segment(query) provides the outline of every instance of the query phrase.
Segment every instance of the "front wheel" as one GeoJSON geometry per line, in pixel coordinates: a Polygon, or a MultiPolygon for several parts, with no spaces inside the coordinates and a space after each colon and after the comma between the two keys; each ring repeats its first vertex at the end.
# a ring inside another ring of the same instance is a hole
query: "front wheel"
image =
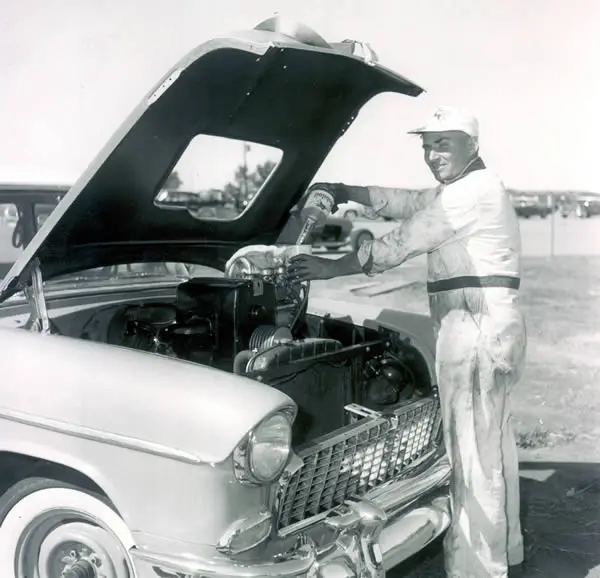
{"type": "Polygon", "coordinates": [[[20,578],[57,578],[61,577],[104,578],[135,578],[135,572],[128,550],[134,546],[133,538],[120,516],[100,498],[80,488],[45,478],[31,478],[18,482],[0,498],[0,576],[20,578]]]}
{"type": "Polygon", "coordinates": [[[372,241],[374,238],[373,234],[369,230],[364,229],[352,233],[351,244],[353,250],[356,251],[366,242],[372,241]]]}

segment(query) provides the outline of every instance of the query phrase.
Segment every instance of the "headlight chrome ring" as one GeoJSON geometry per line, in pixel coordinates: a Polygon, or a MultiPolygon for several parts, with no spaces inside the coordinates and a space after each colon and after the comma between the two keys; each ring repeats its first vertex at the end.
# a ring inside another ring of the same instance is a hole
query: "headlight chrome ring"
{"type": "Polygon", "coordinates": [[[278,412],[269,416],[256,426],[234,452],[234,468],[236,476],[241,482],[254,485],[267,484],[277,479],[285,468],[291,455],[292,427],[289,412],[278,412]]]}

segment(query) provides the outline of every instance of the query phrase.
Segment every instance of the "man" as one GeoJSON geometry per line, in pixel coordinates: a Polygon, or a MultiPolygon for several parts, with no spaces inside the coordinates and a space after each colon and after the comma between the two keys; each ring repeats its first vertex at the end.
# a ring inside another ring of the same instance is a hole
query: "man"
{"type": "Polygon", "coordinates": [[[305,280],[330,278],[363,272],[371,276],[392,268],[415,256],[427,253],[429,302],[436,335],[436,370],[443,416],[445,442],[452,468],[451,498],[452,522],[444,543],[447,576],[455,578],[503,578],[517,574],[523,560],[523,543],[519,517],[519,487],[517,450],[510,421],[508,394],[522,375],[526,346],[526,332],[518,301],[521,244],[518,220],[501,180],[486,167],[479,155],[479,125],[475,118],[456,109],[440,108],[424,126],[409,132],[420,135],[426,163],[440,185],[423,193],[401,189],[320,183],[311,187],[329,190],[339,204],[351,200],[370,207],[375,214],[401,220],[400,226],[384,236],[362,245],[359,250],[336,260],[304,255],[290,261],[288,275],[305,280]]]}

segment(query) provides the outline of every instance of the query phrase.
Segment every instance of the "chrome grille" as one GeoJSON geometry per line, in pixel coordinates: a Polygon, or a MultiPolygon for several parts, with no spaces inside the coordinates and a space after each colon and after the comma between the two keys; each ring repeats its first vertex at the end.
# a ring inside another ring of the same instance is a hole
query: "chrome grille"
{"type": "Polygon", "coordinates": [[[280,502],[278,524],[279,530],[328,511],[349,498],[362,496],[370,490],[390,480],[404,477],[418,459],[428,454],[434,447],[441,423],[439,403],[438,398],[429,398],[400,408],[391,416],[364,419],[335,434],[323,437],[297,452],[304,464],[294,473],[284,487],[280,502]]]}

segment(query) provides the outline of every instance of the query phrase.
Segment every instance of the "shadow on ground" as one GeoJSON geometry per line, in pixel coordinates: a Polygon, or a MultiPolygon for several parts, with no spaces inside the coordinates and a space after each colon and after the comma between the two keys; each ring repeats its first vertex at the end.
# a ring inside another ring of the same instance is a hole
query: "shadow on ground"
{"type": "MultiPolygon", "coordinates": [[[[600,578],[600,463],[521,462],[521,515],[526,551],[526,559],[523,578],[600,578]]],[[[412,560],[388,573],[395,578],[445,578],[440,539],[412,560]]]]}

